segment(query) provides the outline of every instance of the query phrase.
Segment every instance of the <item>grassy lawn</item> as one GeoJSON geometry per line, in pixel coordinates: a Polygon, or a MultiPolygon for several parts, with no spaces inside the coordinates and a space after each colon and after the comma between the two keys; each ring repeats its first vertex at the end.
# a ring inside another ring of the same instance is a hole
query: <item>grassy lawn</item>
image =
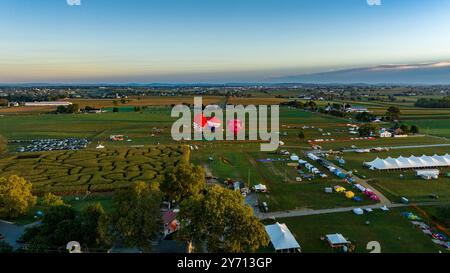
{"type": "Polygon", "coordinates": [[[421,129],[422,134],[423,133],[450,138],[450,112],[446,115],[442,115],[438,118],[428,119],[416,119],[409,121],[406,122],[406,124],[414,124],[420,127],[421,129]]]}
{"type": "MultiPolygon", "coordinates": [[[[112,212],[112,202],[111,195],[107,194],[103,194],[101,195],[94,195],[86,196],[82,195],[74,196],[76,195],[70,196],[64,196],[62,197],[65,203],[69,205],[77,211],[81,211],[91,204],[97,203],[97,202],[101,204],[105,212],[112,212]]],[[[11,221],[19,225],[26,225],[34,222],[39,219],[35,218],[35,216],[38,211],[42,211],[43,207],[39,205],[36,205],[25,215],[21,217],[15,219],[11,219],[11,221]]],[[[38,196],[38,204],[41,198],[38,196]]]]}
{"type": "Polygon", "coordinates": [[[11,140],[26,140],[44,138],[65,138],[69,137],[88,138],[94,143],[103,142],[110,146],[124,145],[118,142],[113,143],[109,141],[109,136],[113,134],[124,134],[134,141],[126,144],[132,145],[135,143],[153,144],[170,142],[170,130],[172,123],[175,119],[170,117],[170,108],[164,107],[152,107],[140,113],[128,112],[93,114],[67,114],[59,115],[53,114],[14,116],[6,116],[0,117],[0,134],[11,140]],[[154,134],[154,128],[158,128],[161,132],[154,134]]]}
{"type": "Polygon", "coordinates": [[[446,144],[450,143],[450,141],[443,139],[435,137],[425,136],[416,136],[418,137],[396,138],[377,138],[374,140],[351,140],[331,142],[326,142],[318,144],[325,150],[331,149],[335,150],[343,148],[346,149],[350,149],[354,145],[358,148],[386,147],[404,146],[427,145],[442,144],[446,144]]]}
{"type": "MultiPolygon", "coordinates": [[[[53,114],[6,116],[0,117],[0,133],[10,139],[23,139],[77,137],[86,137],[92,141],[90,148],[96,147],[98,141],[107,147],[105,151],[126,150],[135,145],[174,145],[169,132],[174,119],[170,117],[170,107],[162,106],[152,106],[139,113],[133,112],[133,105],[168,105],[185,101],[184,97],[170,99],[150,98],[143,100],[133,99],[132,103],[118,106],[124,111],[117,113],[58,115],[53,114]],[[108,138],[112,134],[124,134],[132,141],[112,142],[108,138]]],[[[260,163],[258,159],[282,157],[273,153],[261,153],[259,143],[247,142],[221,142],[193,141],[200,148],[191,152],[191,159],[194,163],[206,165],[212,172],[222,180],[229,178],[253,185],[263,183],[268,185],[271,194],[262,196],[261,200],[268,201],[271,210],[283,210],[299,208],[324,208],[355,205],[355,202],[337,194],[328,195],[323,192],[325,187],[343,183],[327,172],[329,179],[315,179],[305,182],[295,182],[296,168],[287,166],[286,162],[260,163]]],[[[60,152],[40,153],[38,159],[18,159],[14,155],[0,160],[0,168],[5,173],[19,172],[33,181],[36,191],[62,191],[109,190],[139,179],[153,179],[158,176],[158,166],[144,164],[145,155],[129,158],[101,153],[93,149],[88,149],[75,156],[70,152],[60,152]],[[107,157],[101,160],[102,155],[107,157]]],[[[307,140],[321,138],[348,139],[353,136],[349,134],[346,125],[349,120],[287,107],[280,107],[280,139],[285,143],[285,147],[279,147],[296,153],[305,159],[302,151],[312,149],[307,140]],[[297,135],[302,126],[308,126],[304,131],[307,138],[299,139],[297,135]],[[330,132],[330,136],[322,135],[330,132]]],[[[378,175],[371,173],[367,177],[376,179],[373,184],[395,199],[405,195],[414,200],[424,200],[429,193],[437,192],[443,198],[450,198],[450,188],[447,184],[431,182],[440,186],[425,186],[423,181],[408,177],[404,181],[398,179],[399,174],[378,175]]],[[[431,137],[412,137],[404,139],[380,139],[373,141],[340,141],[320,144],[325,149],[349,148],[354,144],[360,147],[397,146],[445,143],[445,140],[431,137]]],[[[228,103],[262,103],[266,104],[277,103],[278,99],[261,97],[263,98],[238,98],[228,103]]],[[[360,170],[363,159],[357,158],[358,154],[345,154],[349,167],[360,170]]],[[[113,107],[112,100],[90,100],[77,103],[108,108],[113,107]]],[[[206,103],[223,103],[223,97],[207,97],[206,103]]],[[[377,102],[366,102],[368,107],[387,107],[377,102]]],[[[415,108],[408,101],[402,108],[415,108]]],[[[12,151],[16,148],[13,144],[9,146],[12,151]]]]}
{"type": "MultiPolygon", "coordinates": [[[[259,151],[259,144],[223,144],[203,143],[198,150],[191,152],[191,158],[195,163],[206,165],[220,181],[230,178],[236,181],[241,181],[248,183],[252,186],[260,183],[267,184],[270,194],[262,194],[258,197],[263,201],[268,202],[271,211],[288,210],[300,208],[311,208],[315,209],[328,208],[339,206],[353,206],[359,204],[371,204],[372,202],[365,197],[360,195],[363,201],[359,203],[352,200],[346,199],[344,195],[336,193],[330,194],[324,193],[324,188],[336,185],[349,186],[341,180],[337,179],[327,171],[323,170],[330,178],[324,179],[317,177],[310,181],[296,182],[297,172],[295,167],[288,166],[288,157],[259,151]],[[265,158],[282,159],[286,161],[273,162],[267,163],[259,162],[258,159],[267,159],[265,158]],[[213,157],[213,161],[209,161],[209,157],[213,157]]],[[[289,149],[292,151],[305,158],[299,149],[289,149]]]]}
{"type": "MultiPolygon", "coordinates": [[[[350,212],[327,214],[309,216],[293,218],[277,219],[278,222],[285,223],[296,238],[302,248],[303,252],[310,253],[325,253],[333,251],[326,242],[320,240],[321,237],[327,234],[340,233],[345,237],[356,245],[356,252],[361,253],[366,253],[370,252],[366,248],[367,243],[371,241],[378,241],[381,245],[381,253],[436,253],[443,249],[433,244],[430,239],[418,229],[413,226],[410,222],[399,214],[403,211],[412,211],[408,209],[394,209],[388,212],[375,211],[369,214],[358,216],[350,212]],[[370,221],[370,225],[365,225],[366,221],[370,221]]],[[[274,221],[267,221],[266,224],[270,224],[274,221]]]]}

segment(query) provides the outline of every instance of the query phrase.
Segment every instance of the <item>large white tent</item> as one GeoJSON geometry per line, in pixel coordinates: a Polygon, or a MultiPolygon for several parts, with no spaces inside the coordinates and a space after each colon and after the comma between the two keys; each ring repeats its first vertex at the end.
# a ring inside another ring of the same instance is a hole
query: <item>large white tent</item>
{"type": "Polygon", "coordinates": [[[265,229],[270,238],[271,241],[276,251],[280,251],[301,250],[300,246],[290,231],[285,224],[281,224],[277,222],[276,224],[270,225],[265,226],[265,229]]]}
{"type": "Polygon", "coordinates": [[[407,158],[401,156],[397,158],[393,158],[389,157],[385,159],[376,158],[376,159],[370,162],[364,162],[364,165],[368,167],[373,170],[387,170],[406,169],[419,168],[442,167],[446,167],[450,166],[450,155],[447,154],[442,156],[438,155],[429,156],[425,155],[421,156],[422,157],[411,156],[407,158]]]}

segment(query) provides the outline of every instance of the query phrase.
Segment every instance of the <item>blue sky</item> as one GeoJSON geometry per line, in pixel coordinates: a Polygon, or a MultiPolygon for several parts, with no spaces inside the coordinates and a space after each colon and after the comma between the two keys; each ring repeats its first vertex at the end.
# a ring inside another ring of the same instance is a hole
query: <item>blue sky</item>
{"type": "Polygon", "coordinates": [[[282,76],[385,64],[408,64],[426,62],[450,61],[450,0],[382,0],[382,6],[369,6],[365,0],[136,0],[81,0],[81,6],[69,6],[65,0],[2,0],[0,4],[0,82],[194,82],[262,81],[282,76]]]}

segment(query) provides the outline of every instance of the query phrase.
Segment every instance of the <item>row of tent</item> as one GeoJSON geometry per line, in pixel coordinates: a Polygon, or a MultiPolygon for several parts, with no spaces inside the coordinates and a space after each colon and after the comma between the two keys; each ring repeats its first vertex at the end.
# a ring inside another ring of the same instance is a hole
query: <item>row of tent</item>
{"type": "Polygon", "coordinates": [[[333,174],[342,179],[346,178],[346,174],[344,173],[339,169],[332,166],[330,166],[323,161],[316,155],[312,153],[308,153],[307,156],[310,159],[316,162],[317,162],[326,168],[333,174]]]}
{"type": "Polygon", "coordinates": [[[421,157],[411,156],[406,158],[401,156],[397,158],[387,157],[389,158],[383,159],[377,158],[370,162],[364,162],[364,165],[368,167],[372,170],[388,170],[403,169],[435,167],[446,167],[450,166],[450,155],[448,154],[442,156],[438,155],[429,156],[423,155],[421,157]]]}
{"type": "Polygon", "coordinates": [[[320,170],[313,165],[304,160],[300,159],[298,162],[299,164],[304,166],[304,167],[309,170],[308,171],[314,174],[319,174],[319,175],[321,174],[320,170]]]}

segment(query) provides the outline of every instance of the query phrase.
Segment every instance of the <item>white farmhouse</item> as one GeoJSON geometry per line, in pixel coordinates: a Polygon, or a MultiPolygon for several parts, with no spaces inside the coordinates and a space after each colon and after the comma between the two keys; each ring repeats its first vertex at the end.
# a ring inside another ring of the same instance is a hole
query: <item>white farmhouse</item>
{"type": "Polygon", "coordinates": [[[383,128],[383,129],[380,130],[379,134],[381,138],[387,138],[392,137],[392,133],[387,130],[383,128]]]}

